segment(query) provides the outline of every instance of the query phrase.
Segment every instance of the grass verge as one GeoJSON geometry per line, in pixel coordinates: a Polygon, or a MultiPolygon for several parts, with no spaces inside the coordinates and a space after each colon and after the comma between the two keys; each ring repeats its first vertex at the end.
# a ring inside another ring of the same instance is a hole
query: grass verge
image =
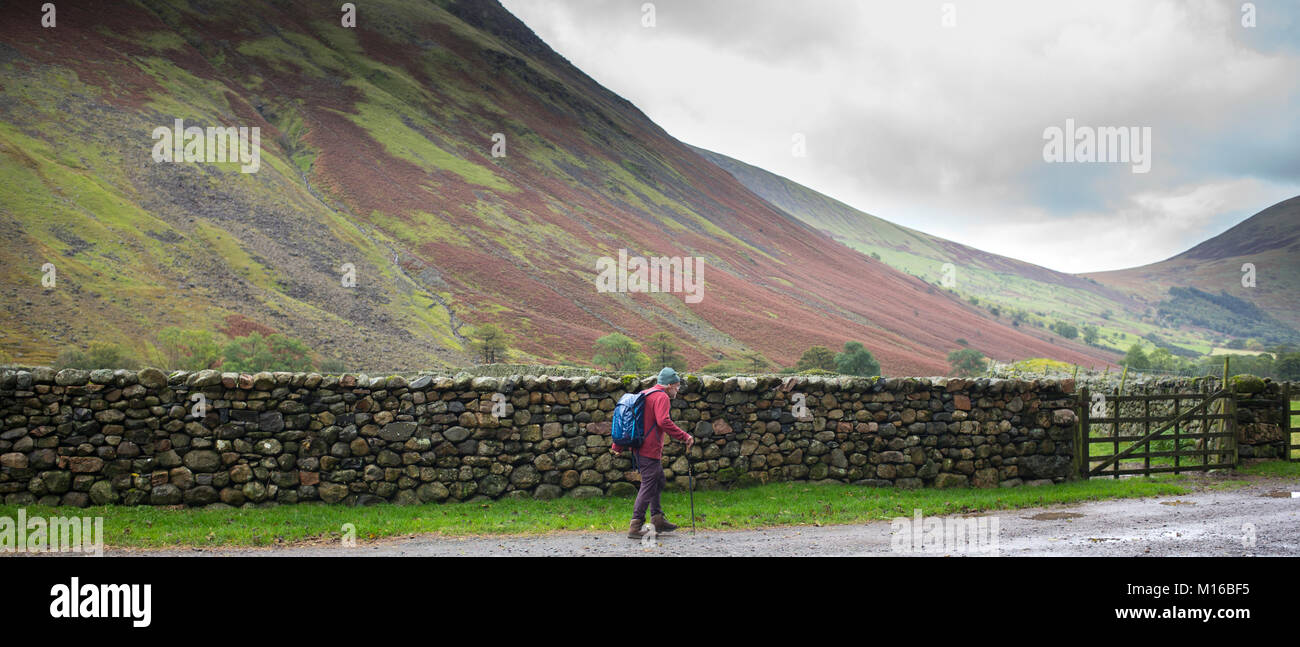
{"type": "MultiPolygon", "coordinates": [[[[146,548],[242,546],[275,546],[310,540],[329,540],[341,537],[343,524],[354,524],[358,540],[433,533],[451,536],[541,533],[555,531],[625,532],[632,501],[628,498],[603,497],[590,499],[522,500],[406,506],[384,505],[360,508],[314,504],[287,505],[267,508],[208,510],[112,507],[72,508],[28,506],[26,516],[104,516],[104,542],[107,546],[146,548]]],[[[861,523],[912,515],[915,508],[927,515],[968,513],[1105,499],[1185,494],[1191,491],[1184,475],[1164,475],[1150,478],[1098,479],[1047,486],[987,489],[904,490],[833,484],[778,483],[742,489],[695,492],[697,528],[712,530],[861,523]]],[[[686,492],[665,492],[662,502],[670,520],[689,527],[689,500],[686,492]]],[[[0,516],[16,517],[17,506],[0,505],[0,516]]]]}
{"type": "Polygon", "coordinates": [[[1238,473],[1253,476],[1288,477],[1300,477],[1300,462],[1291,462],[1280,460],[1268,460],[1254,463],[1247,466],[1238,468],[1238,473]]]}

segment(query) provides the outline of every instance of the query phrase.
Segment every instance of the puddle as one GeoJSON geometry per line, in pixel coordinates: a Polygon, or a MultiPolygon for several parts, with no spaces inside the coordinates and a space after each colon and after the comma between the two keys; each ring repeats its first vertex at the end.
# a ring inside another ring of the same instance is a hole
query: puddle
{"type": "Polygon", "coordinates": [[[1166,501],[1158,502],[1162,505],[1168,505],[1172,506],[1181,505],[1196,505],[1196,502],[1192,501],[1175,500],[1171,501],[1166,501]]]}
{"type": "Polygon", "coordinates": [[[1259,494],[1263,497],[1280,498],[1293,498],[1293,493],[1289,491],[1278,490],[1259,494]]]}
{"type": "Polygon", "coordinates": [[[1043,521],[1079,518],[1085,516],[1081,513],[1067,512],[1044,512],[1028,517],[1026,519],[1043,521]]]}

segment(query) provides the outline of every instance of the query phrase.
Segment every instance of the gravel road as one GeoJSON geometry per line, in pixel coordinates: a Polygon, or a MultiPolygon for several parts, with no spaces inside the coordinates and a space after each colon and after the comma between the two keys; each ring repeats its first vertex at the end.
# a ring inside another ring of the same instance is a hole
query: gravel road
{"type": "MultiPolygon", "coordinates": [[[[889,521],[843,526],[779,528],[737,531],[706,531],[692,537],[689,525],[646,546],[619,533],[558,532],[545,535],[474,537],[415,536],[360,543],[351,549],[332,542],[274,548],[136,550],[108,549],[107,555],[364,556],[781,556],[960,555],[991,554],[1006,556],[1300,556],[1300,496],[1300,479],[1253,478],[1247,487],[1225,490],[1200,489],[1188,495],[1103,501],[993,512],[983,516],[987,528],[997,519],[996,553],[964,551],[961,544],[949,543],[947,552],[895,552],[889,521]]],[[[978,521],[977,515],[942,517],[978,521]]]]}

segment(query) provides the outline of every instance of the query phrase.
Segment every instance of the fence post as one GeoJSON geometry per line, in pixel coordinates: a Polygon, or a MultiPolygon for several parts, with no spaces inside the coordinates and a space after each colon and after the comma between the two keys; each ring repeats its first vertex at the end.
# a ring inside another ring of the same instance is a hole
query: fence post
{"type": "Polygon", "coordinates": [[[1089,416],[1090,400],[1087,386],[1080,388],[1080,414],[1077,419],[1078,424],[1075,435],[1076,445],[1075,457],[1077,465],[1077,475],[1086,481],[1089,477],[1090,462],[1089,457],[1089,416]]]}
{"type": "Polygon", "coordinates": [[[1291,447],[1293,444],[1291,422],[1291,382],[1282,382],[1282,418],[1280,422],[1280,426],[1284,431],[1284,441],[1283,445],[1284,457],[1286,461],[1300,460],[1300,458],[1293,458],[1291,447]]]}
{"type": "MultiPolygon", "coordinates": [[[[1229,429],[1231,433],[1230,439],[1232,444],[1233,468],[1239,467],[1239,449],[1236,430],[1236,401],[1235,384],[1228,382],[1225,377],[1225,386],[1228,390],[1228,396],[1225,410],[1230,410],[1230,416],[1227,421],[1229,429]]],[[[1225,359],[1225,374],[1226,376],[1227,363],[1225,359]]]]}

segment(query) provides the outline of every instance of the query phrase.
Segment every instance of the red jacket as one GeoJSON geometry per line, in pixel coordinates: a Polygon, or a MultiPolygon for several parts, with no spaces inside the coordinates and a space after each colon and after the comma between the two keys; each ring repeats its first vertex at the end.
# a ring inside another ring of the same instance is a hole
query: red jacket
{"type": "MultiPolygon", "coordinates": [[[[691,437],[681,429],[670,419],[670,399],[660,384],[644,391],[647,395],[644,408],[644,426],[646,430],[646,437],[641,447],[632,450],[638,458],[661,460],[664,435],[666,433],[683,442],[691,437]],[[656,392],[663,394],[663,398],[657,397],[656,392]]],[[[611,452],[616,448],[611,445],[611,452]]]]}

